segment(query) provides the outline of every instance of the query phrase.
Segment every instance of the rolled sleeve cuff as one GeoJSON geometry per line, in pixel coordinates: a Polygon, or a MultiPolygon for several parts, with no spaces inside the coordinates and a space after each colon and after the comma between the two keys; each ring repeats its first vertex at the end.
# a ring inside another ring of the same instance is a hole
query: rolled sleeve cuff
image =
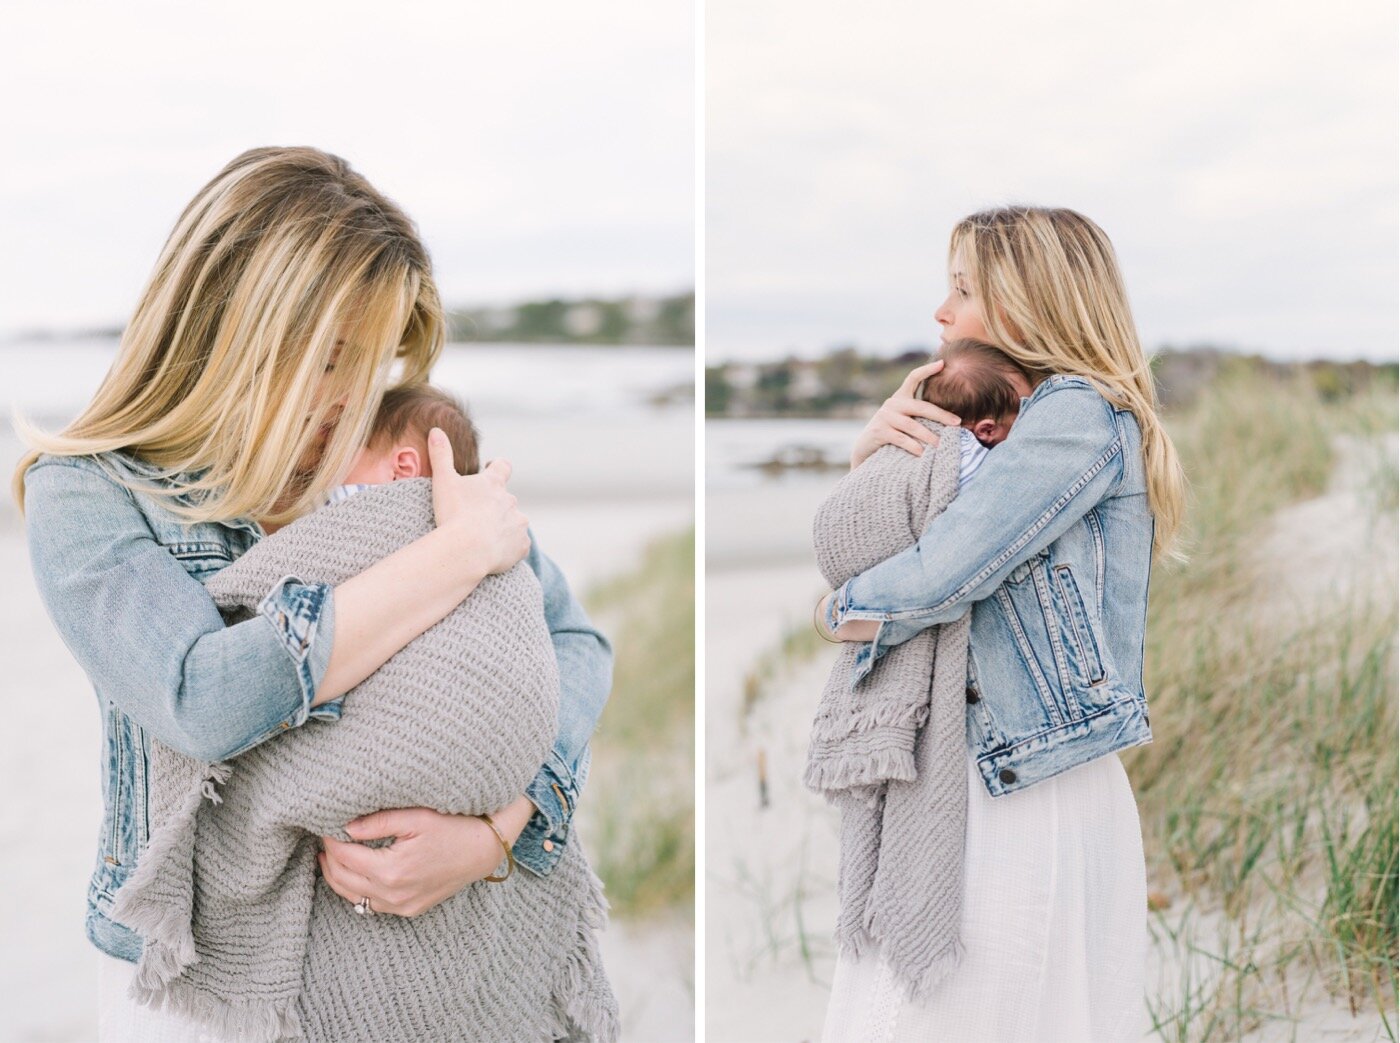
{"type": "Polygon", "coordinates": [[[293,717],[286,722],[290,726],[301,726],[310,716],[333,721],[341,716],[342,698],[312,707],[317,687],[323,678],[331,656],[334,632],[334,607],[333,588],[327,584],[307,584],[290,575],[280,580],[258,606],[258,613],[268,620],[295,666],[302,702],[293,717]]]}
{"type": "Polygon", "coordinates": [[[571,772],[559,756],[553,753],[527,788],[526,795],[537,809],[515,843],[513,850],[517,864],[539,876],[547,876],[562,856],[589,756],[586,747],[578,776],[571,772]]]}
{"type": "Polygon", "coordinates": [[[826,624],[832,632],[848,620],[872,620],[880,623],[872,641],[859,644],[852,666],[850,684],[852,689],[871,672],[878,661],[891,648],[912,638],[927,627],[916,619],[895,619],[891,612],[863,606],[853,598],[850,589],[853,580],[841,586],[830,600],[826,613],[826,624]]]}

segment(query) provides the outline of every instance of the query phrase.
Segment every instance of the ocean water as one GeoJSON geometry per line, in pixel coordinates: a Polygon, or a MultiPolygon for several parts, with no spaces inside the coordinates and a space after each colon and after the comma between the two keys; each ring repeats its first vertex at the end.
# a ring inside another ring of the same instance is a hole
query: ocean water
{"type": "Polygon", "coordinates": [[[793,419],[713,419],[705,421],[706,461],[706,568],[715,571],[812,563],[811,534],[813,514],[847,466],[851,447],[864,424],[859,420],[793,419]],[[797,455],[818,456],[832,464],[831,469],[799,468],[776,469],[763,466],[768,461],[797,455]]]}
{"type": "MultiPolygon", "coordinates": [[[[694,487],[693,352],[678,348],[484,344],[449,344],[432,375],[435,382],[463,398],[481,431],[483,458],[506,457],[513,465],[512,489],[524,500],[593,500],[601,497],[648,498],[690,496],[694,487]]],[[[91,397],[117,355],[116,339],[17,342],[0,346],[0,409],[7,420],[16,409],[43,429],[56,429],[74,416],[91,397]]],[[[7,421],[0,436],[0,464],[12,465],[21,449],[7,421]]]]}

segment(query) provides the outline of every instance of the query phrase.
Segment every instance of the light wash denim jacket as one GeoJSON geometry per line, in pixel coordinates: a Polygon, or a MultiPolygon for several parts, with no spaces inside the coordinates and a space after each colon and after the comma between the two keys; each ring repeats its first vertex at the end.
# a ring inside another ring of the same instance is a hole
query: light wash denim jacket
{"type": "Polygon", "coordinates": [[[932,520],[915,545],[846,582],[831,601],[827,624],[833,628],[848,620],[879,620],[876,638],[858,651],[851,684],[867,674],[881,654],[925,628],[972,613],[966,712],[967,740],[991,796],[1015,791],[1101,756],[1152,740],[1142,679],[1149,573],[1154,523],[1148,508],[1139,426],[1129,410],[1115,408],[1082,377],[1061,375],[1045,379],[1026,400],[1007,439],[987,455],[976,474],[945,511],[932,520]]]}
{"type": "MultiPolygon", "coordinates": [[[[265,535],[252,519],[186,525],[153,497],[129,492],[110,478],[107,467],[150,481],[155,469],[135,457],[112,452],[95,457],[42,457],[26,471],[26,529],[36,584],[57,630],[94,685],[104,724],[103,791],[105,808],[96,862],[88,893],[87,935],[100,950],[133,962],[141,952],[141,937],[109,918],[113,897],[132,872],[148,840],[147,769],[151,737],[204,762],[225,760],[313,717],[333,721],[341,715],[341,699],[310,707],[331,653],[334,612],[332,587],[285,578],[270,591],[254,617],[228,627],[200,583],[238,557],[265,535]]],[[[520,866],[541,875],[549,872],[563,852],[574,808],[588,771],[588,744],[611,688],[612,649],[572,596],[560,570],[537,549],[532,536],[527,561],[539,578],[562,683],[558,737],[548,760],[526,791],[538,809],[513,849],[520,866]]]]}

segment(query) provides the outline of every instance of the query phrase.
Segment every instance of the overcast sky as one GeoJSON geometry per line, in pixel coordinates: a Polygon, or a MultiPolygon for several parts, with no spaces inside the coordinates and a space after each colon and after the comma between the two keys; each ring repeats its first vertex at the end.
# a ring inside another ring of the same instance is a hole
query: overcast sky
{"type": "Polygon", "coordinates": [[[845,340],[883,349],[937,341],[932,313],[944,295],[947,235],[958,218],[986,206],[1013,202],[1069,206],[1095,219],[1116,244],[1141,334],[1148,347],[1209,341],[1284,357],[1396,357],[1397,328],[1397,7],[1393,0],[1358,0],[1344,4],[1194,0],[1154,5],[1107,0],[1066,3],[708,0],[707,17],[707,272],[709,358],[773,356],[794,348],[806,354],[845,340]]]}
{"type": "Polygon", "coordinates": [[[557,292],[614,294],[688,289],[694,278],[694,11],[690,1],[534,0],[527,4],[336,2],[112,3],[7,1],[0,24],[0,330],[124,322],[180,209],[229,159],[250,146],[308,143],[342,155],[416,219],[434,257],[440,287],[448,303],[498,302],[557,292]]]}

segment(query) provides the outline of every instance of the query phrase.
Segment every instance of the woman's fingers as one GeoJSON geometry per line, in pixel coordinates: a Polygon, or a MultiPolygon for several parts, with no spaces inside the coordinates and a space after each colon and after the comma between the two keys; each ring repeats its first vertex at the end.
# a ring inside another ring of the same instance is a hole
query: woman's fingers
{"type": "Polygon", "coordinates": [[[961,418],[943,408],[916,398],[900,400],[899,405],[904,413],[912,416],[917,415],[948,426],[958,426],[961,422],[961,418]]]}
{"type": "Polygon", "coordinates": [[[346,825],[346,832],[356,841],[361,841],[413,835],[416,830],[414,817],[410,809],[393,809],[376,812],[354,820],[346,825]]]}
{"type": "Polygon", "coordinates": [[[452,446],[441,428],[433,427],[428,434],[428,454],[434,480],[443,479],[457,474],[452,446]]]}
{"type": "Polygon", "coordinates": [[[938,359],[920,366],[908,374],[902,383],[897,394],[904,397],[913,397],[915,390],[920,382],[940,371],[943,367],[944,363],[942,359],[938,359]]]}
{"type": "Polygon", "coordinates": [[[351,870],[324,850],[317,855],[323,878],[338,895],[353,903],[358,902],[367,896],[374,898],[379,891],[379,887],[364,876],[351,870]]]}
{"type": "Polygon", "coordinates": [[[512,465],[506,459],[492,459],[482,470],[482,474],[489,475],[499,480],[503,485],[509,481],[513,471],[512,465]]]}
{"type": "Polygon", "coordinates": [[[938,435],[922,424],[912,416],[900,414],[895,414],[887,418],[890,427],[912,437],[921,442],[936,446],[938,442],[938,435]]]}
{"type": "Polygon", "coordinates": [[[364,883],[377,887],[387,883],[383,878],[384,859],[390,848],[373,848],[359,843],[338,841],[334,838],[322,837],[327,860],[340,869],[359,878],[364,883]]]}

